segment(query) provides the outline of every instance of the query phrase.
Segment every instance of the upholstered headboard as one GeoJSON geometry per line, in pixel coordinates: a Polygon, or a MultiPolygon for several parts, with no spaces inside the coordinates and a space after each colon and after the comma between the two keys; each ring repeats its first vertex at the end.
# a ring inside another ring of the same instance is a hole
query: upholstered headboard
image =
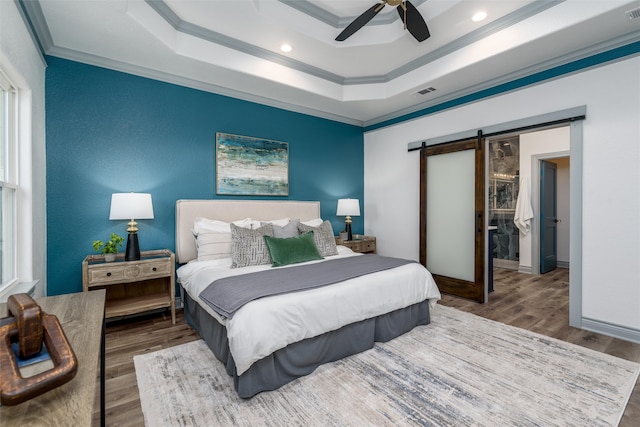
{"type": "Polygon", "coordinates": [[[176,261],[181,264],[197,258],[196,241],[192,232],[195,218],[199,217],[229,222],[247,218],[258,220],[273,220],[287,217],[304,221],[320,218],[320,203],[316,201],[296,201],[240,200],[177,200],[176,205],[176,261]]]}

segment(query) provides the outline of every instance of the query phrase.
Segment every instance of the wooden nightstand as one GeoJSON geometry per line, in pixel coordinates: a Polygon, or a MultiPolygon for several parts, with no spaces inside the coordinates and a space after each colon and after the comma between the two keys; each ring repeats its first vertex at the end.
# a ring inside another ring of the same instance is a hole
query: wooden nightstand
{"type": "Polygon", "coordinates": [[[342,240],[338,237],[336,237],[336,244],[345,246],[350,248],[352,251],[360,253],[376,253],[376,238],[372,236],[357,235],[353,235],[353,240],[347,241],[342,240]]]}
{"type": "Polygon", "coordinates": [[[175,324],[175,256],[173,252],[167,249],[141,252],[141,259],[137,261],[124,261],[124,254],[118,254],[115,262],[104,262],[104,255],[89,255],[82,262],[83,280],[83,290],[106,289],[106,318],[118,317],[166,307],[171,309],[172,324],[175,324]]]}

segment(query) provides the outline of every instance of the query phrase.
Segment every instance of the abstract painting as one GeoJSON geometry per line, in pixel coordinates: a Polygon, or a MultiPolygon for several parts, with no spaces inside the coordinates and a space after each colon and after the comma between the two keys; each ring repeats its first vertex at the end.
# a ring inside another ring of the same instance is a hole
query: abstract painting
{"type": "Polygon", "coordinates": [[[289,185],[288,172],[289,156],[288,143],[284,142],[224,133],[216,133],[216,193],[220,195],[246,195],[285,196],[289,195],[289,185]]]}

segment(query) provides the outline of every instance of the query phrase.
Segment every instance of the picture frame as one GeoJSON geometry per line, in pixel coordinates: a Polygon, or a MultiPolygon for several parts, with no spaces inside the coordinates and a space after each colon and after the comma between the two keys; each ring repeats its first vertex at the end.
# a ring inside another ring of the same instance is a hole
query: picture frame
{"type": "Polygon", "coordinates": [[[216,194],[221,195],[281,196],[289,196],[289,144],[285,142],[260,138],[217,132],[216,139],[215,165],[216,171],[216,194]]]}
{"type": "Polygon", "coordinates": [[[516,204],[518,188],[517,184],[514,180],[502,179],[491,179],[489,187],[489,206],[491,210],[499,212],[514,212],[516,204]]]}

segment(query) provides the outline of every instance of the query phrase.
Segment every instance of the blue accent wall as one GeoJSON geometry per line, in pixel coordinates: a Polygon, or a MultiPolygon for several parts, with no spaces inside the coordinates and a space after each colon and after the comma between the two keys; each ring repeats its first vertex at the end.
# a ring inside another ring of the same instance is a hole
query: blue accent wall
{"type": "MultiPolygon", "coordinates": [[[[126,221],[109,221],[110,195],[116,192],[147,192],[152,194],[155,219],[138,221],[140,248],[146,250],[166,248],[175,249],[175,201],[181,199],[249,198],[215,195],[215,132],[224,132],[289,142],[289,197],[255,197],[261,199],[320,200],[322,217],[331,221],[336,233],[343,229],[344,220],[335,215],[338,198],[349,197],[364,200],[364,156],[363,128],[275,108],[54,57],[47,57],[46,86],[47,248],[47,283],[49,295],[82,291],[81,263],[86,255],[93,253],[91,242],[98,239],[105,240],[112,231],[126,237],[126,221]]],[[[353,219],[354,233],[363,233],[364,215],[353,219]]]]}

